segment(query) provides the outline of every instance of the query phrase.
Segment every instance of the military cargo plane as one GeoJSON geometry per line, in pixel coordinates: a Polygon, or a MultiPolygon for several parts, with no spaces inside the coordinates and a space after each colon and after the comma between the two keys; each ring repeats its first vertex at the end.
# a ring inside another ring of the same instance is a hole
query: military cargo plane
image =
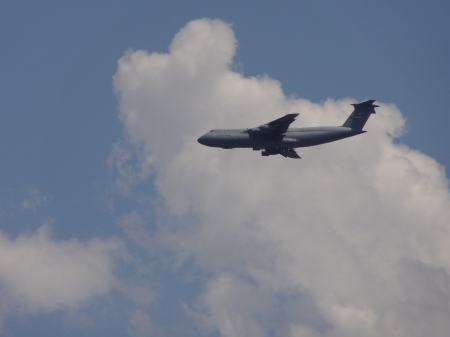
{"type": "Polygon", "coordinates": [[[361,134],[367,132],[362,130],[370,115],[375,113],[375,100],[370,100],[357,104],[353,104],[354,110],[342,126],[331,126],[296,128],[288,128],[298,115],[297,113],[289,114],[270,122],[251,129],[222,129],[212,130],[199,138],[198,142],[206,146],[215,147],[226,149],[241,148],[251,148],[257,151],[261,150],[262,156],[278,155],[279,154],[287,158],[293,158],[297,159],[301,158],[294,149],[296,148],[313,146],[331,142],[361,134]]]}

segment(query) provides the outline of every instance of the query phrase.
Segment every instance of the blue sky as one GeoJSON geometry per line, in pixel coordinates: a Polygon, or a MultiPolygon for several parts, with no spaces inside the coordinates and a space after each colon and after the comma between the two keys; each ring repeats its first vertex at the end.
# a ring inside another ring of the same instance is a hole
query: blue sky
{"type": "MultiPolygon", "coordinates": [[[[194,100],[209,102],[210,97],[194,91],[191,102],[176,85],[164,88],[163,100],[154,106],[126,86],[137,76],[118,71],[118,62],[129,49],[163,53],[175,53],[169,47],[176,34],[191,21],[202,18],[219,19],[230,26],[211,33],[214,38],[229,38],[234,31],[237,48],[230,42],[223,42],[234,57],[228,70],[245,78],[265,75],[279,82],[289,104],[303,108],[297,126],[317,122],[296,99],[305,99],[320,107],[326,101],[374,99],[397,107],[380,114],[379,125],[371,119],[366,127],[370,134],[387,131],[390,112],[403,136],[392,141],[423,153],[418,175],[409,176],[410,169],[388,164],[385,171],[412,186],[439,170],[433,159],[448,169],[450,162],[448,152],[450,119],[447,104],[450,85],[449,3],[442,1],[427,2],[297,1],[268,2],[208,1],[118,1],[107,3],[99,1],[78,1],[74,3],[43,1],[38,3],[5,1],[0,6],[0,154],[3,159],[0,177],[0,228],[5,252],[3,265],[30,247],[49,247],[85,272],[94,275],[73,285],[80,293],[69,288],[54,298],[35,299],[34,294],[46,288],[44,275],[40,284],[22,284],[33,289],[25,293],[4,274],[0,278],[4,291],[0,293],[4,307],[0,306],[1,330],[5,335],[87,335],[184,335],[231,336],[240,332],[239,327],[226,331],[219,315],[230,308],[212,301],[215,289],[227,289],[228,282],[263,306],[275,298],[280,311],[289,316],[293,306],[310,318],[314,310],[321,313],[313,325],[319,335],[329,330],[337,336],[343,331],[306,281],[271,288],[256,276],[233,265],[217,269],[218,261],[211,261],[194,249],[196,240],[207,242],[208,238],[193,236],[199,229],[194,225],[212,216],[191,205],[185,210],[183,204],[211,192],[199,190],[195,197],[181,192],[179,201],[173,191],[194,177],[190,175],[172,187],[165,172],[180,170],[174,177],[182,177],[184,172],[196,172],[190,162],[182,166],[172,165],[172,145],[184,152],[184,141],[202,133],[195,125],[208,127],[211,121],[195,120],[194,100]],[[130,105],[143,116],[142,123],[153,135],[173,132],[186,123],[187,133],[169,140],[142,135],[140,129],[128,120],[130,105]],[[111,269],[93,272],[94,264],[82,265],[84,249],[111,269]],[[185,226],[193,231],[182,234],[193,239],[184,247],[175,236],[185,226]],[[289,287],[300,289],[295,303],[283,300],[289,287]],[[163,119],[174,111],[168,101],[180,102],[178,118],[163,119]],[[399,120],[399,112],[407,121],[404,127],[399,120]],[[247,280],[262,287],[253,290],[247,280]],[[141,304],[135,297],[149,298],[141,304]],[[38,234],[43,225],[50,230],[38,234]],[[136,102],[127,97],[136,95],[136,102]]],[[[256,124],[283,114],[284,110],[268,112],[245,111],[238,97],[235,111],[210,109],[227,117],[215,121],[234,120],[237,126],[247,127],[250,115],[256,124]]],[[[255,331],[269,335],[290,335],[279,327],[294,323],[272,312],[255,312],[249,307],[242,318],[268,315],[270,324],[253,321],[255,331]]],[[[340,146],[304,150],[307,155],[301,162],[323,159],[328,150],[344,151],[340,146]]],[[[446,263],[420,256],[426,265],[409,272],[413,275],[429,268],[447,268],[446,263]]],[[[398,216],[387,218],[391,211],[380,206],[381,220],[405,224],[411,220],[398,216]]],[[[336,157],[336,171],[324,171],[339,178],[348,152],[336,157]]],[[[231,177],[246,177],[245,173],[234,169],[241,164],[227,155],[231,177]]],[[[419,188],[409,193],[419,193],[416,202],[429,206],[428,189],[419,188]]],[[[435,195],[448,194],[448,184],[443,177],[437,179],[435,195]]],[[[279,166],[294,179],[307,172],[307,166],[297,171],[279,166]]],[[[216,233],[231,238],[227,247],[235,247],[236,233],[242,234],[236,226],[236,232],[216,233]]],[[[219,204],[224,203],[232,213],[241,214],[224,200],[211,198],[219,204]]],[[[244,251],[242,263],[253,261],[252,251],[244,251]]],[[[366,147],[377,158],[385,158],[378,153],[393,153],[366,147]]],[[[370,163],[370,153],[354,151],[364,157],[364,167],[370,163]]],[[[320,110],[325,122],[334,120],[326,109],[320,110]]],[[[310,221],[328,218],[318,204],[312,207],[323,215],[310,221]]],[[[286,190],[281,190],[304,204],[307,200],[286,190]]],[[[442,225],[436,225],[436,233],[429,241],[435,243],[442,225]]],[[[418,153],[408,152],[407,161],[414,162],[418,153]]],[[[311,333],[292,327],[291,335],[311,333]]],[[[156,84],[146,77],[149,94],[156,84]]],[[[19,264],[12,274],[25,275],[19,264]]],[[[434,204],[448,206],[445,196],[434,204]]],[[[325,266],[329,260],[325,257],[316,262],[325,266]]],[[[316,185],[325,194],[329,192],[326,186],[316,185]]],[[[55,273],[64,263],[54,262],[55,273]]],[[[269,171],[259,177],[263,180],[271,176],[269,171]]],[[[378,197],[379,205],[384,205],[386,198],[378,197]]],[[[209,152],[198,160],[207,162],[209,152]]],[[[257,154],[249,151],[248,156],[260,159],[257,154]]],[[[270,161],[254,163],[258,168],[270,161]]],[[[244,213],[251,220],[257,215],[244,213]]],[[[229,298],[240,298],[238,291],[229,298]]],[[[41,276],[45,268],[35,271],[41,276]]]]}

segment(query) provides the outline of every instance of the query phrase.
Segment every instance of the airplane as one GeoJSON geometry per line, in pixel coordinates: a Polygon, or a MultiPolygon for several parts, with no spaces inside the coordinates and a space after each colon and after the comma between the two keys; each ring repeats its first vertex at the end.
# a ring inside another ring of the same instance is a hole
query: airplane
{"type": "Polygon", "coordinates": [[[354,110],[342,126],[329,126],[297,128],[288,128],[299,114],[297,113],[288,114],[278,119],[251,129],[222,129],[212,130],[199,138],[198,142],[203,145],[211,147],[216,147],[225,149],[242,148],[251,148],[256,151],[262,150],[261,152],[262,156],[281,155],[287,158],[301,159],[294,148],[314,146],[339,140],[361,134],[368,131],[362,130],[371,114],[375,114],[375,108],[380,106],[373,104],[376,100],[369,100],[358,104],[353,104],[354,110]]]}

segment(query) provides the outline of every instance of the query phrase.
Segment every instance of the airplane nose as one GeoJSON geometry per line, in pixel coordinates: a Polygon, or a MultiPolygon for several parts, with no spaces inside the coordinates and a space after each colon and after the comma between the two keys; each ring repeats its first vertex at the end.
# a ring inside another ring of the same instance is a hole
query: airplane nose
{"type": "Polygon", "coordinates": [[[206,138],[204,134],[203,136],[202,136],[198,138],[198,142],[203,145],[206,145],[206,138]]]}

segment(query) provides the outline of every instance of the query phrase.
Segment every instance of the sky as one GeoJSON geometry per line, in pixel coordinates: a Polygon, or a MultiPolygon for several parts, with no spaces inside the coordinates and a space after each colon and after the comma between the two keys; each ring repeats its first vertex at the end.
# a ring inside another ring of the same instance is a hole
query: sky
{"type": "Polygon", "coordinates": [[[278,336],[300,337],[381,336],[448,336],[450,329],[450,196],[448,176],[449,113],[446,101],[450,86],[449,2],[281,1],[277,2],[231,1],[81,1],[74,3],[54,1],[3,1],[0,6],[0,158],[0,335],[5,336],[278,336]],[[243,128],[257,126],[289,113],[301,113],[292,126],[341,125],[353,109],[350,104],[374,98],[380,106],[365,125],[366,134],[333,143],[298,150],[302,160],[288,160],[280,156],[263,157],[257,152],[243,149],[227,150],[207,148],[197,143],[197,137],[214,128],[243,128]]]}

